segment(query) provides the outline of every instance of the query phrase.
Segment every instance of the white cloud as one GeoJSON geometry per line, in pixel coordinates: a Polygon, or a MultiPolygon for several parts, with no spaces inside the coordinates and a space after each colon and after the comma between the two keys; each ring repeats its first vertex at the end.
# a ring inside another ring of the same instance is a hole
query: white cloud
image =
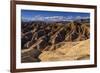
{"type": "Polygon", "coordinates": [[[34,20],[38,20],[43,21],[44,19],[44,17],[40,15],[36,15],[38,16],[35,16],[31,19],[34,20]]]}
{"type": "Polygon", "coordinates": [[[31,19],[34,20],[47,21],[67,21],[72,20],[73,17],[71,16],[66,17],[62,16],[44,16],[39,15],[35,16],[31,19]]]}
{"type": "Polygon", "coordinates": [[[77,16],[76,19],[89,19],[91,17],[85,16],[87,17],[77,16]]]}

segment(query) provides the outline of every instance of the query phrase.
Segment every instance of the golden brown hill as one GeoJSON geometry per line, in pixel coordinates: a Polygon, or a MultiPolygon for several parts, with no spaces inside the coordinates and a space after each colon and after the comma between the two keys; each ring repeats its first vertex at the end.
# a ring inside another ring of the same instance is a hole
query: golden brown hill
{"type": "Polygon", "coordinates": [[[55,61],[68,60],[78,60],[89,59],[90,55],[90,41],[88,38],[88,40],[76,42],[65,42],[67,43],[63,46],[53,51],[44,51],[40,54],[39,59],[40,57],[41,61],[55,61]]]}

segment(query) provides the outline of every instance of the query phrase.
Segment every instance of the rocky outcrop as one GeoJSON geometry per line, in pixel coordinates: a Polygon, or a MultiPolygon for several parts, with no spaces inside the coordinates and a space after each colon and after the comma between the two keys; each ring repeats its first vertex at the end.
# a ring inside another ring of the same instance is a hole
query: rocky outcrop
{"type": "Polygon", "coordinates": [[[21,52],[22,58],[22,62],[33,62],[42,61],[37,57],[44,51],[52,51],[57,49],[57,48],[62,46],[63,45],[58,46],[59,43],[66,42],[74,42],[86,40],[90,38],[90,26],[88,22],[79,22],[75,21],[71,22],[47,22],[39,21],[35,21],[33,22],[29,22],[25,23],[25,22],[23,23],[22,21],[21,30],[21,47],[22,51],[21,52]],[[30,54],[32,53],[33,55],[30,54]]]}

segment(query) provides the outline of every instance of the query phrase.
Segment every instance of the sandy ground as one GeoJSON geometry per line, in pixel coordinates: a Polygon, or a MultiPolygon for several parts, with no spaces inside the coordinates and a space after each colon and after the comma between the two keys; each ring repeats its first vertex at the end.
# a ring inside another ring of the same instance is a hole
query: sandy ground
{"type": "Polygon", "coordinates": [[[62,47],[55,49],[57,50],[51,51],[44,51],[40,54],[39,58],[43,61],[58,61],[71,60],[85,60],[90,58],[90,40],[89,39],[87,40],[76,42],[66,42],[65,45],[62,46],[62,47]]]}

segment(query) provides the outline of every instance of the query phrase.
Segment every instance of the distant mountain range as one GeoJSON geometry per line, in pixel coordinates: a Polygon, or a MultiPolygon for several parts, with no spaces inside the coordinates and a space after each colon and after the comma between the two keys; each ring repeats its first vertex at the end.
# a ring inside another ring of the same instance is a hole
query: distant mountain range
{"type": "Polygon", "coordinates": [[[89,21],[91,19],[88,17],[83,17],[79,16],[75,17],[71,16],[63,17],[65,16],[49,16],[47,17],[43,16],[37,15],[33,17],[27,17],[29,18],[24,17],[20,18],[22,19],[22,22],[26,22],[35,21],[42,21],[49,22],[53,22],[66,21],[77,21],[75,20],[80,21],[89,21]]]}

